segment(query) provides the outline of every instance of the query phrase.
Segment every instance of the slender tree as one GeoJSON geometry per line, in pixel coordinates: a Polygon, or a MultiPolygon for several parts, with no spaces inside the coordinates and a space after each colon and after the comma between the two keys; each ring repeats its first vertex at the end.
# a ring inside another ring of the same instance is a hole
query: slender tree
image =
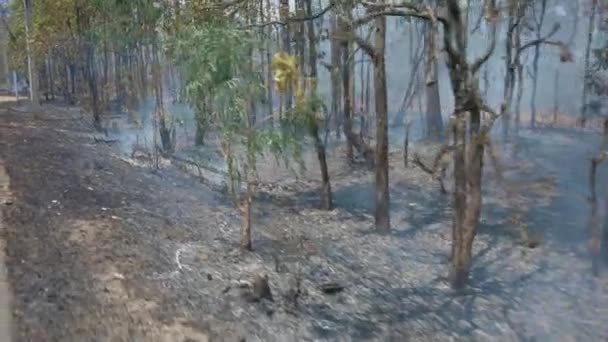
{"type": "Polygon", "coordinates": [[[26,44],[28,67],[29,88],[30,100],[33,107],[36,108],[40,105],[39,101],[38,86],[38,71],[36,65],[33,48],[32,47],[32,38],[34,25],[33,24],[33,0],[24,0],[25,26],[25,32],[26,44]]]}

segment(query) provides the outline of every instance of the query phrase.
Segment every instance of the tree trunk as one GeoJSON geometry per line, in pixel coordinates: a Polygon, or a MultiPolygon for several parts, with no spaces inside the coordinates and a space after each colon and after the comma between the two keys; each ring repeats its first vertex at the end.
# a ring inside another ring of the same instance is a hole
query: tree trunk
{"type": "Polygon", "coordinates": [[[72,104],[75,104],[74,98],[76,95],[76,67],[75,63],[71,62],[68,69],[69,73],[70,82],[71,88],[70,92],[72,101],[72,104]]]}
{"type": "MultiPolygon", "coordinates": [[[[573,28],[570,34],[567,44],[568,48],[572,50],[576,50],[575,38],[578,31],[578,27],[580,18],[580,6],[578,0],[571,3],[575,6],[572,10],[574,17],[573,28]]],[[[559,110],[559,99],[560,79],[560,72],[561,68],[555,68],[554,94],[553,122],[553,125],[557,125],[559,110]]]]}
{"type": "MultiPolygon", "coordinates": [[[[536,118],[537,114],[536,103],[537,86],[539,73],[540,44],[536,44],[534,53],[533,66],[532,88],[531,101],[531,120],[530,124],[531,128],[535,128],[536,124],[536,118]]],[[[538,20],[538,24],[536,30],[536,39],[541,39],[543,33],[541,32],[545,17],[546,10],[547,0],[541,0],[541,7],[540,16],[538,20]]]]}
{"type": "MultiPolygon", "coordinates": [[[[475,238],[481,210],[482,202],[481,186],[484,148],[484,140],[480,135],[480,111],[475,109],[470,112],[471,116],[469,145],[467,147],[465,113],[460,113],[455,126],[455,143],[457,147],[454,154],[454,177],[455,181],[454,198],[454,210],[455,214],[453,229],[452,263],[450,277],[451,285],[457,289],[464,287],[469,277],[471,262],[473,242],[475,238]]],[[[457,109],[462,102],[458,100],[455,104],[457,109]]]]}
{"type": "Polygon", "coordinates": [[[552,123],[554,126],[557,125],[559,109],[559,98],[558,100],[560,85],[560,75],[559,68],[555,68],[554,81],[554,87],[553,91],[554,93],[553,114],[553,118],[552,123]]]}
{"type": "Polygon", "coordinates": [[[104,25],[104,32],[103,55],[103,84],[102,97],[103,107],[106,111],[110,111],[110,89],[109,70],[110,56],[108,46],[108,42],[106,30],[104,25]]]}
{"type": "Polygon", "coordinates": [[[164,152],[172,152],[174,149],[174,129],[170,128],[167,122],[167,115],[164,104],[164,92],[162,78],[162,68],[158,48],[156,40],[152,47],[153,60],[152,64],[154,80],[154,86],[156,102],[156,106],[155,111],[158,118],[159,126],[159,132],[161,140],[162,148],[164,152]]]}
{"type": "Polygon", "coordinates": [[[144,101],[147,99],[147,86],[146,59],[146,55],[144,50],[145,48],[143,45],[139,44],[137,49],[139,56],[138,62],[139,72],[139,93],[137,94],[140,99],[144,101]]]}
{"type": "MultiPolygon", "coordinates": [[[[312,127],[311,131],[314,142],[321,173],[322,183],[321,191],[320,195],[321,199],[321,207],[326,210],[330,210],[333,208],[332,193],[328,168],[326,157],[326,149],[319,134],[319,126],[316,118],[311,118],[312,123],[312,127]]],[[[309,53],[308,60],[310,75],[310,79],[312,80],[311,93],[316,97],[318,72],[317,67],[317,55],[315,31],[313,20],[308,20],[308,51],[309,53]]],[[[312,0],[306,0],[306,16],[312,16],[312,0]]]]}
{"type": "Polygon", "coordinates": [[[519,131],[521,124],[521,105],[523,94],[524,86],[523,67],[523,63],[518,63],[516,68],[517,76],[517,90],[515,108],[515,137],[517,138],[519,135],[519,131]]]}
{"type": "Polygon", "coordinates": [[[580,123],[582,127],[584,127],[587,119],[587,101],[589,84],[589,80],[591,71],[590,64],[590,56],[594,33],[595,29],[595,25],[597,10],[597,6],[598,0],[592,0],[592,4],[589,22],[585,52],[584,69],[584,78],[582,94],[582,99],[581,116],[580,123]]]}
{"type": "Polygon", "coordinates": [[[125,103],[124,89],[123,80],[123,69],[122,71],[123,59],[119,52],[115,52],[114,75],[116,76],[114,77],[116,96],[116,100],[120,109],[125,103]]]}
{"type": "Polygon", "coordinates": [[[376,119],[375,186],[375,227],[378,232],[387,232],[390,228],[389,186],[388,157],[388,111],[386,81],[385,58],[386,20],[385,16],[379,16],[375,21],[375,29],[374,84],[376,119]]]}
{"type": "MultiPolygon", "coordinates": [[[[280,118],[279,112],[274,106],[273,81],[273,75],[271,66],[272,60],[272,50],[271,39],[268,39],[266,45],[266,51],[267,77],[267,97],[269,105],[269,109],[273,116],[273,124],[275,128],[279,128],[280,118]]],[[[268,37],[272,37],[272,26],[268,26],[267,31],[268,37]]],[[[271,7],[270,0],[266,0],[266,7],[269,11],[271,7]]]]}
{"type": "Polygon", "coordinates": [[[437,28],[430,24],[427,24],[425,39],[426,69],[426,110],[427,136],[432,139],[441,139],[443,132],[443,122],[441,110],[438,77],[438,65],[435,48],[436,32],[437,28]]]}
{"type": "Polygon", "coordinates": [[[337,37],[339,34],[338,15],[331,15],[332,38],[330,43],[331,59],[331,116],[333,119],[333,124],[335,128],[335,135],[338,140],[341,138],[341,125],[342,117],[339,113],[341,94],[341,90],[340,77],[342,68],[341,63],[341,49],[340,42],[337,37]]]}
{"type": "Polygon", "coordinates": [[[91,108],[93,115],[95,129],[101,130],[101,112],[99,98],[99,94],[97,80],[97,71],[95,65],[95,50],[93,45],[87,42],[85,47],[87,59],[86,60],[86,71],[85,71],[90,93],[91,103],[91,108]]]}
{"type": "Polygon", "coordinates": [[[372,63],[366,63],[366,70],[365,93],[365,104],[367,119],[364,127],[361,128],[362,132],[361,134],[364,138],[370,136],[369,130],[371,119],[370,111],[371,109],[371,93],[370,89],[371,77],[371,67],[372,63]]]}
{"type": "Polygon", "coordinates": [[[40,104],[38,90],[38,77],[36,65],[32,50],[33,23],[33,0],[24,0],[25,18],[26,48],[28,65],[29,85],[29,89],[31,105],[35,108],[38,108],[40,104]]]}
{"type": "Polygon", "coordinates": [[[311,124],[311,134],[314,140],[315,148],[320,167],[322,181],[322,185],[320,191],[321,204],[321,208],[325,210],[329,210],[333,209],[332,191],[331,186],[330,179],[327,162],[325,146],[322,141],[319,134],[319,125],[315,122],[311,124]]]}
{"type": "MultiPolygon", "coordinates": [[[[508,89],[512,86],[512,78],[509,76],[512,74],[513,62],[513,46],[514,44],[513,39],[515,27],[515,18],[517,6],[511,5],[509,11],[507,29],[505,44],[505,73],[506,73],[504,81],[503,92],[503,98],[507,96],[508,89]]],[[[510,111],[506,111],[503,115],[502,120],[502,137],[504,143],[508,142],[511,119],[511,115],[510,111]]]]}
{"type": "MultiPolygon", "coordinates": [[[[290,26],[291,25],[287,24],[282,27],[282,43],[283,51],[287,53],[287,54],[291,54],[291,43],[290,26]]],[[[280,19],[284,22],[288,22],[289,18],[289,0],[280,0],[280,19]]],[[[286,93],[284,96],[283,106],[284,105],[283,111],[287,111],[292,107],[293,89],[291,85],[288,85],[286,93]]]]}
{"type": "MultiPolygon", "coordinates": [[[[350,104],[350,112],[351,122],[353,122],[357,116],[358,111],[356,105],[356,91],[355,87],[356,81],[356,72],[355,63],[356,49],[355,44],[349,44],[349,53],[348,51],[349,61],[348,66],[350,70],[348,74],[350,78],[349,83],[350,88],[347,90],[343,90],[350,93],[348,97],[350,104]]],[[[351,141],[347,138],[346,145],[346,157],[349,162],[353,162],[354,152],[353,145],[351,141]]],[[[358,135],[361,136],[361,134],[358,135]]]]}
{"type": "Polygon", "coordinates": [[[240,244],[242,249],[246,251],[251,251],[253,248],[252,244],[251,213],[251,209],[253,186],[247,175],[247,188],[245,193],[242,198],[240,208],[242,221],[241,234],[241,240],[240,244]]]}
{"type": "Polygon", "coordinates": [[[403,149],[404,147],[403,155],[404,167],[407,168],[409,163],[409,139],[411,126],[412,122],[408,120],[405,125],[405,129],[404,144],[403,149]]]}
{"type": "MultiPolygon", "coordinates": [[[[365,144],[361,137],[353,132],[352,110],[351,106],[352,102],[350,99],[351,92],[349,91],[351,78],[350,73],[350,67],[348,66],[349,52],[349,44],[347,40],[343,40],[341,43],[342,56],[343,60],[341,66],[342,75],[343,115],[343,129],[344,133],[347,138],[349,143],[353,145],[364,158],[367,164],[371,167],[375,164],[373,150],[365,144]]],[[[352,156],[347,156],[347,158],[352,158],[352,156]]]]}
{"type": "MultiPolygon", "coordinates": [[[[298,62],[300,74],[303,78],[306,74],[306,70],[305,39],[305,21],[300,21],[296,28],[295,37],[295,53],[298,58],[298,62]]],[[[303,0],[295,0],[296,10],[296,17],[304,17],[304,4],[303,0]]],[[[299,86],[304,87],[305,92],[306,82],[299,86]]]]}

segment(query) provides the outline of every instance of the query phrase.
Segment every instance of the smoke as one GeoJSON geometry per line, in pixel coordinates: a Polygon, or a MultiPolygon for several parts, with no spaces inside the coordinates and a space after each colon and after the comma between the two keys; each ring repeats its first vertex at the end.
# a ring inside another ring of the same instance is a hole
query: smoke
{"type": "MultiPolygon", "coordinates": [[[[153,152],[155,143],[160,148],[160,140],[158,128],[158,122],[155,122],[155,101],[154,97],[147,97],[136,110],[128,112],[124,111],[108,116],[106,125],[109,138],[117,140],[121,153],[130,157],[134,150],[139,150],[153,152]]],[[[192,146],[196,127],[193,110],[186,104],[175,104],[171,102],[165,105],[165,110],[167,115],[168,123],[175,126],[176,132],[176,142],[177,146],[192,146]]]]}

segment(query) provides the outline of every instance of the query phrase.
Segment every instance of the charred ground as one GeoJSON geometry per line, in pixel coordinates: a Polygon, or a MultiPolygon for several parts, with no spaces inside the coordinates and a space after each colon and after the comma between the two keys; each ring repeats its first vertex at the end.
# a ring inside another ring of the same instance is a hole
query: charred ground
{"type": "MultiPolygon", "coordinates": [[[[2,207],[7,227],[5,235],[9,276],[14,294],[15,335],[19,341],[147,340],[151,341],[224,340],[270,341],[339,340],[445,340],[451,338],[525,340],[601,340],[608,337],[605,321],[608,296],[606,278],[592,278],[587,249],[586,171],[597,138],[559,131],[523,133],[522,142],[535,148],[522,151],[528,162],[505,172],[508,179],[521,185],[516,197],[503,192],[490,172],[479,238],[475,242],[471,287],[456,293],[446,283],[450,238],[449,198],[439,194],[437,184],[417,168],[404,169],[396,152],[391,171],[391,211],[394,229],[387,236],[373,233],[371,174],[363,170],[348,170],[336,157],[331,169],[337,209],[327,212],[316,209],[316,182],[307,177],[290,181],[267,178],[274,186],[265,186],[254,202],[254,253],[241,253],[238,248],[240,218],[226,196],[167,163],[159,171],[133,165],[114,145],[94,141],[91,128],[69,109],[48,106],[40,113],[10,110],[0,111],[0,154],[9,172],[13,202],[2,207]],[[248,301],[249,284],[260,274],[267,275],[274,300],[248,301]],[[531,250],[520,241],[520,224],[542,235],[542,244],[531,250]],[[333,282],[345,288],[332,296],[323,292],[323,286],[333,282]],[[522,223],[513,221],[513,212],[518,212],[522,223]]],[[[424,154],[426,149],[416,145],[417,151],[424,154]]]]}

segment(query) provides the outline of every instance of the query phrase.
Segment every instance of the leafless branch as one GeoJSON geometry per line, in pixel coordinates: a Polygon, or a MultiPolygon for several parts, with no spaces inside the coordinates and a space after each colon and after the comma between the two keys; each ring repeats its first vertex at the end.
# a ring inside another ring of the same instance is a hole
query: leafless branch
{"type": "Polygon", "coordinates": [[[525,50],[531,47],[542,44],[552,45],[561,47],[565,45],[561,42],[551,41],[548,40],[559,31],[560,25],[556,24],[553,28],[548,34],[543,37],[531,41],[523,45],[517,50],[516,54],[516,58],[520,56],[525,50]]]}
{"type": "Polygon", "coordinates": [[[361,49],[362,50],[368,55],[369,55],[372,60],[376,60],[376,52],[374,48],[369,42],[358,35],[354,33],[352,33],[352,38],[361,49]]]}
{"type": "Polygon", "coordinates": [[[284,26],[290,24],[290,23],[306,21],[315,20],[321,17],[335,7],[335,4],[332,0],[329,5],[325,7],[319,12],[309,16],[297,16],[289,18],[287,21],[272,21],[261,23],[255,24],[251,24],[244,27],[246,28],[257,28],[269,26],[284,26]]]}
{"type": "Polygon", "coordinates": [[[490,43],[487,48],[485,52],[473,63],[471,69],[474,74],[478,72],[482,65],[487,62],[493,53],[495,49],[496,45],[496,37],[498,22],[498,17],[494,14],[495,10],[494,6],[493,1],[489,1],[490,8],[488,8],[491,24],[490,38],[490,43]]]}

